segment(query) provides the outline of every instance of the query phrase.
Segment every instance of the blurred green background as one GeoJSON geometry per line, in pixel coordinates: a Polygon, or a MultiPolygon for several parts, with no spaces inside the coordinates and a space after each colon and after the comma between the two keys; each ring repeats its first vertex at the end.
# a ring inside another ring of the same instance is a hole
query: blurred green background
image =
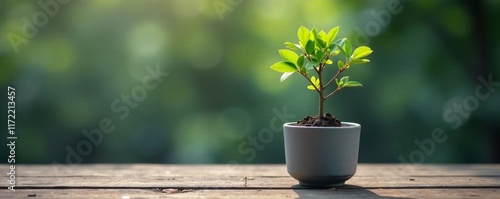
{"type": "MultiPolygon", "coordinates": [[[[370,57],[371,63],[351,68],[347,73],[353,79],[362,82],[364,87],[344,90],[327,101],[326,109],[343,120],[362,124],[362,133],[359,162],[400,162],[401,157],[409,161],[431,163],[447,163],[500,162],[500,85],[479,89],[480,94],[489,96],[478,100],[476,88],[484,84],[477,78],[500,80],[500,25],[500,2],[492,0],[474,1],[423,1],[342,1],[312,0],[308,1],[262,0],[123,0],[92,0],[63,2],[49,6],[48,11],[36,1],[0,1],[0,73],[2,121],[6,121],[7,85],[16,87],[16,122],[17,128],[16,163],[129,163],[133,162],[156,163],[284,163],[283,134],[274,125],[283,123],[275,112],[287,111],[287,121],[296,121],[306,115],[317,114],[317,94],[306,89],[306,80],[296,74],[283,83],[279,83],[280,74],[269,69],[270,65],[280,60],[277,50],[283,48],[285,40],[297,42],[296,31],[301,25],[326,30],[340,24],[339,36],[350,38],[356,46],[368,45],[375,51],[370,57]],[[132,106],[120,101],[125,96],[142,89],[143,79],[149,75],[148,68],[169,74],[153,89],[143,89],[145,95],[132,106]],[[436,143],[433,150],[423,156],[412,156],[416,151],[425,152],[414,142],[429,139],[436,128],[443,129],[448,139],[443,143],[436,143]],[[100,144],[92,144],[82,131],[96,129],[103,118],[109,118],[115,128],[111,133],[104,133],[100,144]],[[122,109],[118,111],[111,108],[115,100],[122,109]],[[36,30],[23,28],[34,21],[36,30]]],[[[0,162],[5,163],[8,157],[6,122],[2,122],[0,162]]]]}

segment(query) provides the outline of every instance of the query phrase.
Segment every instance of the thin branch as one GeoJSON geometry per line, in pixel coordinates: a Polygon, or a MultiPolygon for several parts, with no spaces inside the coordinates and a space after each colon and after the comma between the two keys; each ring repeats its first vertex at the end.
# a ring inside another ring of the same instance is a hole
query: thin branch
{"type": "Polygon", "coordinates": [[[298,74],[300,74],[306,78],[308,80],[318,93],[320,93],[319,89],[315,86],[315,84],[307,77],[308,76],[301,72],[298,74]]]}
{"type": "Polygon", "coordinates": [[[314,69],[318,74],[318,76],[320,72],[321,73],[320,69],[315,69],[317,68],[313,67],[314,69]]]}
{"type": "Polygon", "coordinates": [[[310,61],[312,61],[310,57],[311,56],[307,56],[309,55],[305,52],[303,52],[303,55],[310,61]]]}
{"type": "Polygon", "coordinates": [[[338,91],[339,91],[343,88],[341,87],[337,87],[337,89],[336,89],[325,97],[324,98],[325,100],[338,91]]]}
{"type": "Polygon", "coordinates": [[[339,69],[337,72],[329,81],[324,87],[325,88],[327,88],[340,74],[341,73],[345,70],[341,69],[339,69]]]}
{"type": "Polygon", "coordinates": [[[344,66],[343,66],[341,70],[340,68],[337,72],[329,81],[323,88],[327,88],[340,74],[341,73],[346,70],[346,67],[347,69],[349,62],[348,64],[347,58],[346,58],[344,66]]]}

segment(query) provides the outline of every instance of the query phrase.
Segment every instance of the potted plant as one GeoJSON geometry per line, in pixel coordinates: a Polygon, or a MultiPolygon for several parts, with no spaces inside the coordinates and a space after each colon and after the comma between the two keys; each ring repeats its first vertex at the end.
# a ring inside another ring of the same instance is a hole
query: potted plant
{"type": "Polygon", "coordinates": [[[315,27],[311,30],[303,26],[298,29],[298,44],[290,42],[285,42],[286,49],[280,49],[279,53],[283,60],[274,64],[269,68],[282,73],[281,80],[282,82],[296,72],[306,78],[310,84],[307,89],[317,92],[319,97],[319,104],[318,115],[313,117],[307,116],[298,122],[284,123],[284,131],[285,151],[287,170],[292,177],[298,180],[300,185],[310,187],[328,187],[341,186],[356,173],[361,125],[349,122],[342,122],[328,113],[324,113],[324,104],[327,99],[344,88],[363,86],[359,82],[350,80],[348,76],[339,76],[353,65],[362,64],[370,62],[366,57],[373,52],[368,46],[361,46],[354,49],[347,38],[335,39],[339,30],[338,26],[332,29],[327,33],[323,31],[318,31],[315,27]],[[337,55],[341,55],[337,62],[336,67],[332,66],[337,55]],[[332,84],[336,84],[336,89],[329,89],[332,84]],[[338,68],[336,72],[331,68],[338,68]],[[298,50],[299,54],[293,52],[298,50]]]}

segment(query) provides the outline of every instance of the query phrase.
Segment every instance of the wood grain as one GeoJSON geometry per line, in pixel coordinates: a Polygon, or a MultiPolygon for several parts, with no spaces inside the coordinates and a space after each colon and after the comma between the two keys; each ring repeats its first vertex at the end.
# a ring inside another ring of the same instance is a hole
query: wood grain
{"type": "Polygon", "coordinates": [[[51,199],[66,198],[116,198],[120,199],[135,198],[226,198],[230,199],[239,198],[268,198],[272,199],[277,198],[378,198],[382,197],[389,198],[475,198],[500,198],[500,189],[346,189],[338,188],[336,189],[322,189],[318,190],[298,189],[283,189],[273,190],[261,189],[255,190],[251,189],[247,190],[235,189],[211,189],[193,190],[181,193],[169,193],[154,189],[24,189],[14,192],[7,190],[0,190],[0,196],[3,198],[34,198],[38,199],[45,198],[51,199]]]}
{"type": "MultiPolygon", "coordinates": [[[[17,171],[20,176],[118,176],[150,176],[154,175],[163,176],[201,176],[212,175],[245,176],[249,175],[260,176],[288,176],[285,165],[173,165],[151,164],[85,164],[72,166],[60,165],[16,165],[17,171]]],[[[418,165],[400,164],[359,164],[357,168],[356,176],[487,176],[491,175],[500,176],[500,165],[496,164],[472,164],[462,165],[446,164],[422,164],[418,165]]],[[[7,165],[0,164],[1,168],[7,168],[7,165]]]]}
{"type": "MultiPolygon", "coordinates": [[[[286,198],[333,197],[348,198],[352,196],[359,198],[370,198],[382,196],[388,197],[447,198],[500,198],[500,165],[494,164],[460,165],[416,165],[392,164],[359,164],[357,174],[343,187],[335,189],[319,189],[313,190],[298,186],[298,182],[287,174],[285,165],[171,165],[149,164],[90,164],[86,165],[59,166],[49,165],[16,165],[16,192],[7,190],[6,175],[0,176],[0,194],[1,198],[19,197],[23,198],[28,197],[45,198],[65,198],[69,196],[79,198],[117,198],[156,197],[207,198],[233,198],[237,196],[245,198],[286,198]]],[[[7,168],[7,165],[0,165],[0,168],[7,168]]]]}

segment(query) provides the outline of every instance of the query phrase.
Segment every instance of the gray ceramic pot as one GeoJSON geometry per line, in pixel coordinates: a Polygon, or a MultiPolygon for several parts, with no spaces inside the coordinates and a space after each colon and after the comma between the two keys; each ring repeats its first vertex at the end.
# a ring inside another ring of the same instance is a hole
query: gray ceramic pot
{"type": "Polygon", "coordinates": [[[300,185],[310,187],[330,187],[341,186],[355,174],[357,165],[361,127],[358,123],[342,122],[343,127],[313,127],[297,126],[295,122],[284,123],[284,134],[286,162],[288,173],[294,178],[298,180],[300,185]]]}

